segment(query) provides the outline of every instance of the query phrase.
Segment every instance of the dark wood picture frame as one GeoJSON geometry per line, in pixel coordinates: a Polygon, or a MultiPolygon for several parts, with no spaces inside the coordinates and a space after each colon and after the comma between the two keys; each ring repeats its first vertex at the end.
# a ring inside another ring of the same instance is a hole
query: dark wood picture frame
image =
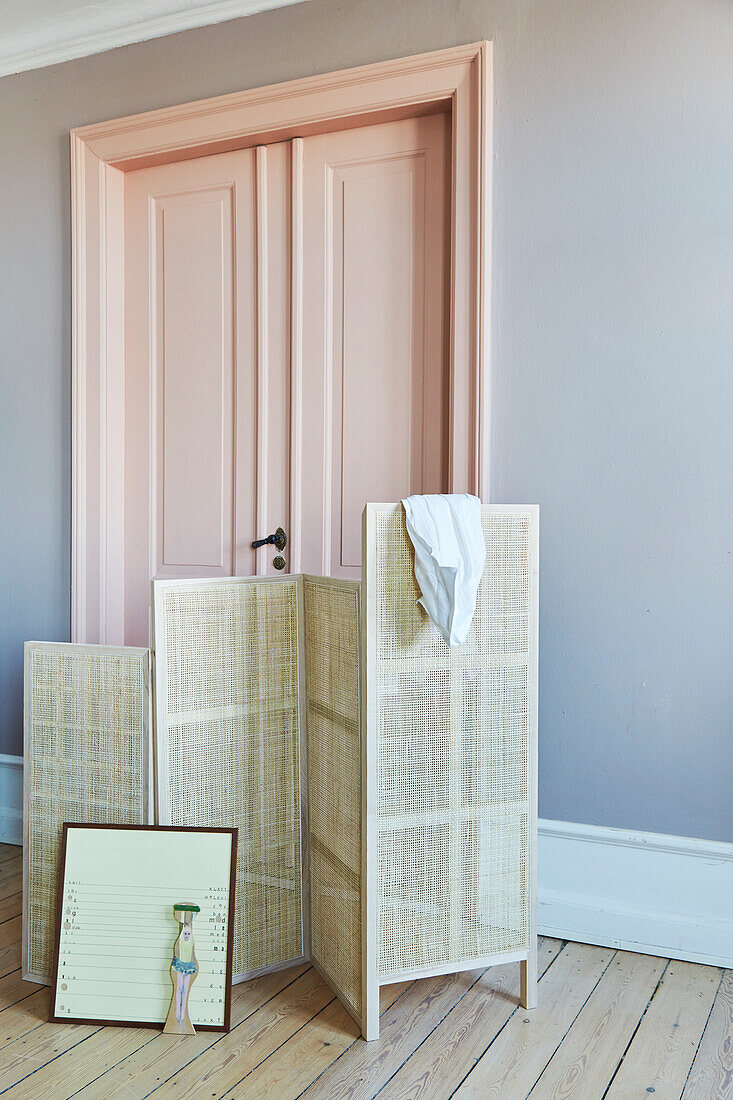
{"type": "Polygon", "coordinates": [[[63,822],[62,831],[54,946],[52,987],[49,1022],[54,1023],[147,1028],[162,1030],[165,1021],[155,1022],[145,1021],[58,1017],[55,1013],[60,947],[61,922],[62,918],[68,831],[72,829],[84,829],[147,832],[219,833],[231,835],[231,855],[228,904],[228,924],[224,1016],[222,1025],[196,1025],[196,1031],[230,1032],[231,1026],[231,1007],[235,897],[238,833],[237,827],[136,825],[132,824],[107,824],[63,822]]]}

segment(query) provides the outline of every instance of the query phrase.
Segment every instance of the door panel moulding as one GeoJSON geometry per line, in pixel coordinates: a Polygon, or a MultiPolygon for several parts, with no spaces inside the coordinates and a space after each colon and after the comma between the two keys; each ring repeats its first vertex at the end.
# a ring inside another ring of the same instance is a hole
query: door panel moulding
{"type": "MultiPolygon", "coordinates": [[[[291,539],[294,571],[300,566],[301,520],[297,494],[302,462],[302,382],[299,367],[302,346],[302,226],[298,203],[302,190],[302,139],[308,135],[445,111],[451,118],[451,197],[450,202],[451,270],[449,360],[450,392],[449,488],[453,491],[468,491],[489,499],[488,403],[492,90],[492,46],[487,41],[233,94],[79,128],[71,131],[72,223],[72,641],[121,645],[124,641],[124,481],[121,457],[124,453],[124,173],[144,167],[292,139],[291,462],[291,539]]],[[[266,165],[264,149],[257,162],[261,175],[266,165]]]]}

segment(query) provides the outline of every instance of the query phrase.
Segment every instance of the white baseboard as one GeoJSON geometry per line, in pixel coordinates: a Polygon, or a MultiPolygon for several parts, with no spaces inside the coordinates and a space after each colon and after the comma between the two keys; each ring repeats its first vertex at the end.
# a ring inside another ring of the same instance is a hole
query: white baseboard
{"type": "Polygon", "coordinates": [[[733,844],[547,820],[539,820],[539,930],[542,934],[666,957],[733,967],[733,844]]]}
{"type": "Polygon", "coordinates": [[[22,844],[23,826],[23,757],[0,754],[0,842],[18,845],[22,844]]]}

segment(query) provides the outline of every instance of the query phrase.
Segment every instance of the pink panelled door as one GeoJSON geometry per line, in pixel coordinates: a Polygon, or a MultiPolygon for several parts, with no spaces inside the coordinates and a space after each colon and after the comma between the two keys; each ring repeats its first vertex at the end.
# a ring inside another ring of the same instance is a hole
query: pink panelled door
{"type": "Polygon", "coordinates": [[[222,576],[273,573],[277,549],[271,545],[253,551],[251,543],[283,526],[290,540],[282,555],[287,569],[346,576],[360,575],[360,514],[366,500],[393,500],[410,493],[448,489],[448,357],[447,353],[449,125],[440,114],[341,131],[130,172],[125,175],[125,458],[124,572],[125,643],[148,644],[150,577],[222,576]]]}
{"type": "Polygon", "coordinates": [[[446,117],[438,115],[318,136],[304,141],[303,174],[304,281],[303,358],[305,379],[302,466],[303,568],[336,576],[360,576],[361,557],[361,513],[366,501],[392,501],[413,492],[445,491],[447,486],[446,295],[447,264],[446,201],[448,154],[446,117]]]}

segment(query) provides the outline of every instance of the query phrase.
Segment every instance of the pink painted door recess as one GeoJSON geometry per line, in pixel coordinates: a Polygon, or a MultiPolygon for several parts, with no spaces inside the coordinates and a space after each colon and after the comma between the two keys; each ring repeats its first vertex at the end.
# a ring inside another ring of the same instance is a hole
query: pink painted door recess
{"type": "Polygon", "coordinates": [[[288,569],[357,577],[360,567],[360,514],[366,500],[393,500],[412,492],[446,491],[448,484],[448,424],[449,126],[445,115],[437,114],[288,141],[130,172],[125,175],[125,430],[124,597],[126,644],[148,644],[150,578],[272,574],[276,548],[251,549],[251,542],[283,526],[290,540],[283,554],[288,569]]]}

